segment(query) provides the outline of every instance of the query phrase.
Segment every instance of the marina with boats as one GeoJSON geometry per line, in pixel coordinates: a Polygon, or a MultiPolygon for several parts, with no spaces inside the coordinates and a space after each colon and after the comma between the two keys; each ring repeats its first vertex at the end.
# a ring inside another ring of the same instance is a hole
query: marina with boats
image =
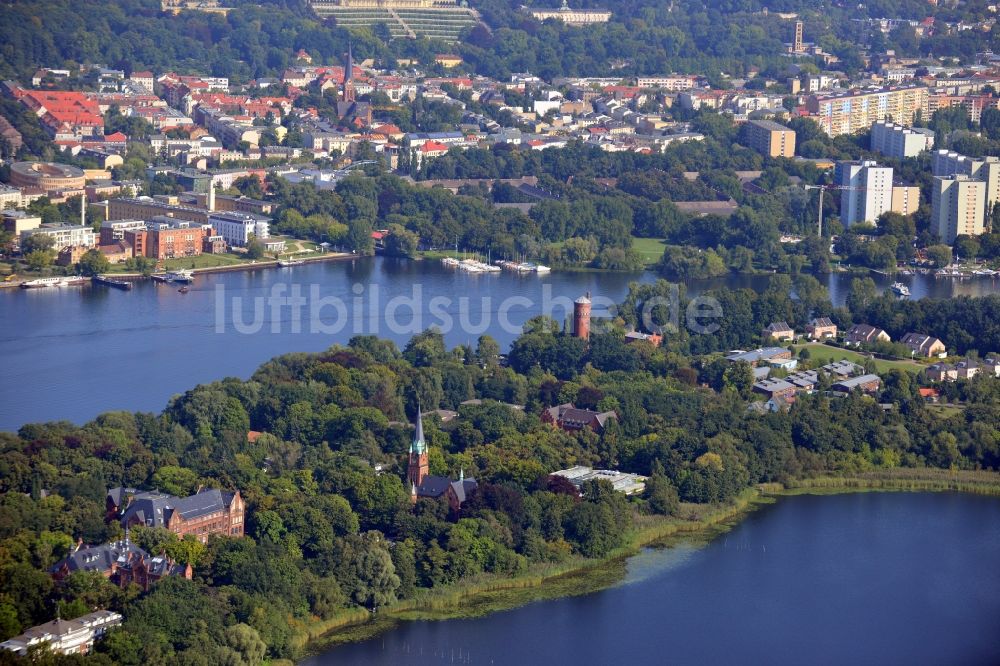
{"type": "Polygon", "coordinates": [[[442,264],[447,267],[470,273],[498,273],[504,270],[522,274],[534,273],[539,274],[549,273],[551,269],[546,266],[529,262],[519,262],[504,260],[498,260],[492,264],[469,258],[460,260],[453,257],[446,257],[442,259],[442,264]]]}

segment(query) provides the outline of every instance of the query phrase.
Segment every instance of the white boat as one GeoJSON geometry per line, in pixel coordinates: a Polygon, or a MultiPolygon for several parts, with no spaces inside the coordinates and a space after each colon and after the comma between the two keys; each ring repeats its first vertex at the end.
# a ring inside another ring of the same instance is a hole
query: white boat
{"type": "Polygon", "coordinates": [[[277,261],[278,267],[289,267],[303,264],[305,262],[301,260],[289,259],[282,259],[277,261]]]}
{"type": "Polygon", "coordinates": [[[908,287],[902,283],[896,282],[891,285],[891,290],[896,294],[903,297],[907,297],[910,296],[910,291],[908,287]]]}
{"type": "Polygon", "coordinates": [[[25,289],[38,288],[57,287],[62,286],[62,282],[64,278],[58,277],[51,277],[47,278],[40,278],[20,283],[20,287],[25,289]]]}
{"type": "Polygon", "coordinates": [[[194,275],[192,270],[188,269],[179,269],[174,271],[170,271],[166,273],[165,277],[168,282],[189,283],[194,281],[194,275]]]}
{"type": "Polygon", "coordinates": [[[457,267],[460,263],[458,259],[451,257],[444,257],[442,260],[442,264],[449,267],[457,267]]]}
{"type": "Polygon", "coordinates": [[[551,268],[540,264],[534,266],[534,271],[537,273],[547,273],[551,272],[551,268]]]}

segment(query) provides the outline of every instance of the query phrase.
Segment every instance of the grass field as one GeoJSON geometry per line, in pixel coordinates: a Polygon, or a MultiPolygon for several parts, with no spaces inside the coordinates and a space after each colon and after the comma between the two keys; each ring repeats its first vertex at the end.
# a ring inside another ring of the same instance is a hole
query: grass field
{"type": "MultiPolygon", "coordinates": [[[[235,265],[248,262],[240,256],[229,254],[203,254],[191,257],[180,257],[172,259],[166,259],[161,262],[166,270],[198,268],[205,268],[235,265]]],[[[266,257],[261,260],[269,260],[271,257],[266,257]]]]}
{"type": "Polygon", "coordinates": [[[633,237],[633,247],[639,254],[647,266],[657,263],[662,257],[664,250],[664,239],[650,238],[643,238],[633,237]]]}
{"type": "MultiPolygon", "coordinates": [[[[821,343],[808,343],[794,346],[796,353],[803,347],[809,348],[811,360],[821,361],[825,363],[835,361],[846,360],[861,364],[866,360],[866,356],[856,351],[832,347],[821,343]]],[[[915,373],[920,372],[925,366],[913,361],[891,361],[879,359],[873,359],[879,373],[885,372],[892,369],[900,369],[915,373]]]]}

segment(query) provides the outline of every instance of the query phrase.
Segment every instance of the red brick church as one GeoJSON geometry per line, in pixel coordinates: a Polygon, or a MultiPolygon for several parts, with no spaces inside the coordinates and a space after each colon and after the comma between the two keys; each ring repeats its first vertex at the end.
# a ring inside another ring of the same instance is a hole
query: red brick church
{"type": "Polygon", "coordinates": [[[436,498],[445,496],[453,512],[457,512],[470,493],[478,487],[477,480],[465,477],[463,471],[457,481],[453,481],[446,477],[429,475],[428,453],[423,431],[421,410],[418,406],[416,421],[415,435],[410,447],[407,478],[411,491],[411,501],[415,504],[419,498],[436,498]]]}

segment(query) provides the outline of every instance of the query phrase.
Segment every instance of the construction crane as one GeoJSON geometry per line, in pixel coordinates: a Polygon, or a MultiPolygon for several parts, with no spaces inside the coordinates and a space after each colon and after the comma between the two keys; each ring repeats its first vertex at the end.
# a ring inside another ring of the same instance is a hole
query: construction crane
{"type": "Polygon", "coordinates": [[[803,186],[806,191],[812,189],[819,190],[818,213],[818,235],[822,239],[823,221],[823,201],[825,190],[854,191],[864,191],[866,188],[835,185],[814,185],[804,184],[803,186]]]}

